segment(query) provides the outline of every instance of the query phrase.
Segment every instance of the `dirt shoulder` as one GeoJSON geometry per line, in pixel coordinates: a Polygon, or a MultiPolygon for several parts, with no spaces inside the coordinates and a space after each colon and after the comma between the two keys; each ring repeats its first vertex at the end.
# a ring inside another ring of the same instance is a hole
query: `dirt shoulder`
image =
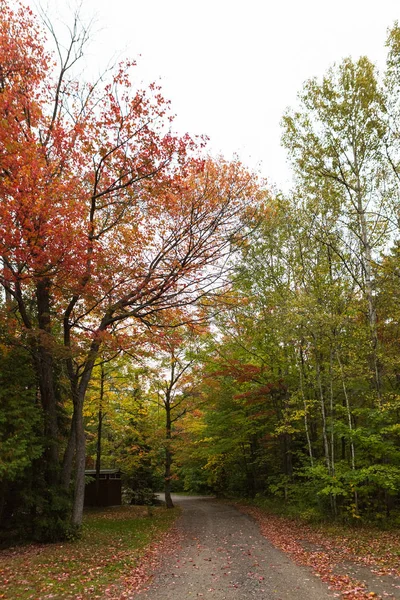
{"type": "Polygon", "coordinates": [[[328,527],[314,528],[302,522],[270,514],[264,510],[251,506],[238,505],[241,511],[255,519],[259,525],[263,535],[300,565],[308,566],[319,577],[341,596],[350,600],[356,600],[376,598],[383,598],[400,600],[400,541],[398,533],[358,529],[354,530],[336,527],[328,527]]]}

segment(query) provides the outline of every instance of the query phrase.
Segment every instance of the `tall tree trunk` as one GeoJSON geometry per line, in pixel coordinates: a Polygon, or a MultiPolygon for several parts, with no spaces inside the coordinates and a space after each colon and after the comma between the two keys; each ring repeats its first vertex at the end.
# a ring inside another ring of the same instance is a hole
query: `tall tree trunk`
{"type": "Polygon", "coordinates": [[[304,423],[306,436],[311,468],[314,466],[314,460],[312,447],[310,434],[308,422],[308,406],[305,395],[304,388],[304,358],[302,349],[300,349],[300,363],[299,367],[300,385],[300,390],[304,408],[304,423]]]}
{"type": "Polygon", "coordinates": [[[102,363],[101,367],[100,384],[100,396],[99,400],[98,421],[97,433],[96,454],[96,462],[95,466],[96,474],[96,478],[95,482],[96,488],[96,503],[99,504],[100,498],[100,481],[101,459],[102,426],[103,422],[103,411],[104,389],[104,381],[105,377],[104,366],[102,363]]]}
{"type": "MultiPolygon", "coordinates": [[[[353,429],[352,419],[349,399],[346,385],[345,380],[343,366],[341,360],[340,355],[338,351],[336,351],[336,354],[338,362],[341,375],[341,378],[345,401],[346,410],[348,422],[349,431],[350,435],[350,441],[351,463],[352,471],[356,471],[355,450],[352,433],[353,429]]],[[[354,489],[354,495],[355,511],[358,515],[358,496],[357,491],[358,490],[354,489]]]]}
{"type": "Polygon", "coordinates": [[[96,446],[96,456],[95,471],[96,471],[95,475],[96,479],[95,478],[96,494],[96,503],[99,504],[100,496],[100,482],[101,460],[101,440],[102,434],[103,412],[100,406],[98,413],[97,441],[96,446]]]}
{"type": "Polygon", "coordinates": [[[167,508],[173,508],[174,506],[171,496],[171,477],[172,455],[171,449],[172,429],[171,409],[169,389],[166,394],[165,402],[166,420],[166,431],[165,458],[164,490],[165,492],[165,500],[167,508]]]}
{"type": "Polygon", "coordinates": [[[80,395],[74,407],[74,416],[76,424],[75,432],[76,438],[76,450],[75,473],[75,485],[73,509],[71,523],[76,527],[80,527],[82,523],[84,502],[85,484],[85,462],[86,458],[85,451],[85,433],[83,415],[83,403],[84,397],[80,395]]]}
{"type": "MultiPolygon", "coordinates": [[[[247,457],[246,446],[242,441],[240,445],[241,447],[242,453],[245,470],[247,485],[247,491],[250,497],[254,498],[256,491],[253,469],[249,466],[247,457]]],[[[251,454],[251,443],[248,446],[251,454]]]]}
{"type": "MultiPolygon", "coordinates": [[[[327,431],[327,426],[326,409],[324,393],[322,385],[321,372],[319,358],[316,350],[316,364],[317,384],[319,392],[320,398],[320,402],[322,421],[322,429],[324,452],[327,471],[330,476],[333,476],[332,469],[332,464],[330,454],[330,449],[327,431]]],[[[330,500],[331,508],[334,514],[336,514],[336,501],[334,495],[330,492],[330,500]]]]}
{"type": "Polygon", "coordinates": [[[319,358],[316,350],[316,365],[317,385],[320,398],[320,404],[322,420],[322,430],[323,442],[325,461],[328,473],[331,474],[331,466],[329,449],[329,445],[327,433],[326,411],[325,400],[322,384],[321,373],[320,367],[319,358]]]}
{"type": "Polygon", "coordinates": [[[84,502],[85,482],[85,476],[86,444],[83,411],[84,402],[88,386],[101,343],[101,337],[99,334],[92,342],[86,363],[78,386],[76,386],[76,381],[71,381],[72,389],[77,388],[76,398],[74,400],[74,412],[76,439],[76,459],[75,482],[75,490],[72,514],[71,522],[76,527],[80,527],[82,523],[84,502]]]}
{"type": "Polygon", "coordinates": [[[74,365],[71,348],[71,340],[70,338],[71,326],[69,322],[69,318],[73,305],[72,303],[64,316],[63,324],[64,332],[64,347],[67,352],[66,363],[66,367],[70,383],[71,395],[73,402],[74,409],[71,421],[70,430],[66,448],[64,453],[62,471],[62,477],[61,482],[64,488],[68,490],[70,486],[72,477],[73,462],[76,450],[76,421],[75,406],[78,401],[78,372],[74,370],[74,365]]]}
{"type": "Polygon", "coordinates": [[[69,434],[66,448],[64,453],[61,478],[61,483],[63,487],[67,490],[69,489],[71,482],[73,463],[76,447],[76,436],[75,415],[75,411],[73,411],[73,415],[71,421],[70,430],[69,434]]]}
{"type": "MultiPolygon", "coordinates": [[[[291,480],[293,475],[293,464],[292,441],[292,437],[290,433],[286,432],[283,434],[284,450],[284,471],[286,476],[288,480],[291,480]]],[[[283,399],[283,405],[285,413],[289,410],[289,395],[287,391],[285,391],[283,399]]]]}
{"type": "MultiPolygon", "coordinates": [[[[329,375],[330,381],[329,385],[330,411],[330,447],[331,469],[331,473],[332,477],[335,477],[335,416],[334,403],[333,380],[333,351],[331,346],[330,352],[329,375]]],[[[337,517],[337,508],[336,495],[331,493],[331,504],[334,516],[337,517]]]]}
{"type": "Polygon", "coordinates": [[[48,279],[44,278],[36,284],[36,294],[38,314],[39,335],[37,341],[36,364],[38,375],[40,393],[41,401],[44,413],[44,435],[46,442],[46,477],[49,485],[53,485],[57,483],[59,479],[59,438],[57,404],[55,391],[53,349],[52,346],[53,342],[51,328],[50,303],[50,283],[48,279]]]}

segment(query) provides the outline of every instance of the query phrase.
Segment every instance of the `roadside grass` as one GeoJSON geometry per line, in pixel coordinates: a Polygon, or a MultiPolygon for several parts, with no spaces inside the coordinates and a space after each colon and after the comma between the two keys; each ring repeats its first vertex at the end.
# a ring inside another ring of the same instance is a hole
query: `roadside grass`
{"type": "Polygon", "coordinates": [[[47,545],[41,544],[31,544],[0,551],[0,598],[10,600],[25,600],[70,599],[81,600],[101,598],[110,586],[117,585],[124,577],[128,578],[149,546],[158,542],[171,527],[179,513],[179,509],[168,510],[163,507],[122,506],[105,509],[94,509],[85,513],[81,540],[47,545]]]}

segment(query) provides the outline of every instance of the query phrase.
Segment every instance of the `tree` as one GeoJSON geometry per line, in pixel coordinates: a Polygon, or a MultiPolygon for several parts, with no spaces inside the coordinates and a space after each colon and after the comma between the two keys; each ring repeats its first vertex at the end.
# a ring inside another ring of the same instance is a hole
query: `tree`
{"type": "Polygon", "coordinates": [[[380,519],[390,514],[400,490],[398,318],[399,253],[398,249],[399,93],[398,80],[400,37],[397,23],[390,33],[388,71],[384,82],[366,57],[353,62],[350,58],[329,70],[322,81],[310,80],[301,91],[299,108],[284,116],[284,142],[290,153],[296,175],[296,185],[286,199],[281,196],[269,202],[257,228],[243,244],[232,273],[232,287],[213,323],[215,339],[208,349],[200,389],[205,399],[200,420],[191,422],[187,445],[180,452],[180,461],[188,454],[186,471],[207,473],[213,489],[248,495],[261,492],[295,504],[309,516],[312,511],[348,519],[380,519]]]}
{"type": "Polygon", "coordinates": [[[145,392],[147,384],[147,367],[138,365],[143,356],[138,357],[137,348],[134,356],[130,351],[118,356],[107,356],[103,348],[100,362],[96,364],[88,390],[84,414],[86,422],[87,452],[93,462],[96,472],[96,482],[99,486],[100,468],[117,468],[121,469],[124,499],[132,503],[142,504],[151,503],[154,499],[154,494],[159,488],[157,476],[158,465],[157,456],[157,446],[154,442],[154,417],[151,413],[151,407],[145,392]]]}
{"type": "Polygon", "coordinates": [[[174,430],[178,421],[188,413],[194,410],[199,401],[199,393],[197,389],[197,365],[201,339],[201,334],[192,328],[180,327],[166,332],[155,340],[156,356],[156,367],[153,367],[150,373],[151,387],[157,406],[162,409],[165,417],[164,424],[164,450],[165,454],[164,467],[164,484],[165,500],[167,508],[173,508],[173,502],[171,496],[171,485],[172,475],[174,430]]]}
{"type": "MultiPolygon", "coordinates": [[[[371,335],[371,365],[378,399],[381,394],[381,372],[378,355],[377,313],[373,279],[374,255],[383,248],[392,228],[390,216],[390,203],[392,192],[391,178],[385,156],[384,143],[387,127],[384,117],[385,107],[385,95],[378,82],[374,67],[366,57],[361,57],[356,63],[347,58],[338,66],[329,70],[321,83],[314,79],[307,81],[300,97],[301,107],[299,111],[288,112],[283,118],[284,130],[283,140],[290,153],[297,174],[302,186],[318,213],[318,203],[329,205],[340,224],[342,241],[351,251],[353,261],[345,264],[365,298],[371,335]]],[[[318,218],[315,222],[319,235],[331,249],[341,255],[340,250],[329,237],[330,232],[320,228],[318,218]]]]}
{"type": "MultiPolygon", "coordinates": [[[[201,423],[194,425],[180,459],[187,455],[188,472],[197,464],[199,471],[209,473],[209,482],[215,490],[247,495],[261,492],[300,505],[300,510],[329,512],[334,516],[358,518],[389,511],[399,483],[398,445],[395,432],[397,393],[393,387],[396,378],[389,374],[390,362],[385,355],[381,406],[376,406],[376,393],[370,369],[370,329],[364,300],[342,257],[349,256],[334,226],[330,228],[330,240],[337,252],[315,234],[313,218],[303,204],[292,199],[271,202],[268,217],[250,237],[235,265],[234,291],[214,322],[215,339],[208,349],[200,389],[204,399],[201,423]]],[[[397,299],[393,292],[397,279],[394,257],[386,260],[382,277],[391,281],[384,284],[376,279],[377,304],[384,319],[378,329],[380,342],[386,350],[386,339],[397,330],[397,299]]],[[[317,215],[323,231],[335,224],[331,211],[322,206],[317,215]]],[[[397,366],[396,344],[391,351],[391,362],[397,366]]]]}
{"type": "Polygon", "coordinates": [[[6,0],[1,0],[0,39],[1,68],[0,73],[0,161],[1,229],[0,254],[5,265],[0,280],[28,336],[44,414],[46,477],[50,487],[61,482],[68,488],[75,453],[75,492],[71,523],[77,527],[81,524],[84,492],[85,440],[83,409],[86,392],[98,354],[105,340],[123,348],[127,329],[136,334],[157,323],[157,315],[171,308],[188,308],[183,320],[192,320],[191,307],[221,287],[233,239],[242,234],[244,213],[265,194],[254,177],[236,161],[213,160],[199,156],[203,142],[171,134],[169,108],[158,87],[135,91],[131,85],[132,61],[119,66],[109,81],[83,82],[72,78],[72,67],[82,54],[88,32],[80,32],[76,17],[69,46],[64,54],[58,43],[59,60],[56,67],[54,56],[45,52],[44,33],[30,11],[21,4],[14,11],[6,0]],[[73,410],[70,432],[60,471],[62,443],[59,423],[60,401],[56,392],[59,372],[68,378],[73,410]]]}

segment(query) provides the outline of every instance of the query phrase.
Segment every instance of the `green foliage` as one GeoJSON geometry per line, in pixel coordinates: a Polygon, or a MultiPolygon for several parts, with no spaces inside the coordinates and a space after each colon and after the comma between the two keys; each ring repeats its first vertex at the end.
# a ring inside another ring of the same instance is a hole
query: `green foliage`
{"type": "Polygon", "coordinates": [[[67,540],[72,540],[80,536],[80,530],[71,525],[69,518],[71,507],[71,499],[69,494],[61,487],[51,486],[44,492],[39,495],[34,505],[35,513],[32,524],[33,530],[31,536],[33,540],[44,543],[52,543],[67,540]]]}
{"type": "Polygon", "coordinates": [[[389,36],[389,68],[386,80],[381,80],[372,63],[365,56],[356,61],[346,59],[330,69],[322,80],[308,80],[299,97],[299,105],[283,117],[283,141],[291,157],[296,177],[296,187],[288,197],[273,199],[235,265],[234,292],[214,322],[217,333],[204,358],[203,394],[207,399],[202,419],[203,427],[194,432],[187,462],[204,470],[214,491],[247,496],[266,494],[302,512],[357,521],[389,518],[400,496],[399,377],[400,308],[398,290],[399,253],[398,228],[391,215],[398,214],[398,167],[400,163],[399,128],[398,74],[399,30],[396,24],[389,36]]]}
{"type": "Polygon", "coordinates": [[[43,450],[43,441],[41,437],[41,410],[37,407],[36,394],[36,384],[28,353],[21,346],[1,345],[0,351],[0,482],[12,482],[23,476],[34,460],[40,456],[43,450]]]}
{"type": "Polygon", "coordinates": [[[22,335],[18,338],[4,331],[3,343],[0,347],[0,543],[10,544],[21,539],[32,539],[42,542],[51,542],[72,538],[76,533],[69,523],[71,504],[70,495],[60,486],[50,485],[46,477],[43,458],[46,451],[46,441],[43,430],[43,415],[41,406],[38,402],[36,378],[32,366],[32,357],[23,345],[26,341],[22,335]]]}

